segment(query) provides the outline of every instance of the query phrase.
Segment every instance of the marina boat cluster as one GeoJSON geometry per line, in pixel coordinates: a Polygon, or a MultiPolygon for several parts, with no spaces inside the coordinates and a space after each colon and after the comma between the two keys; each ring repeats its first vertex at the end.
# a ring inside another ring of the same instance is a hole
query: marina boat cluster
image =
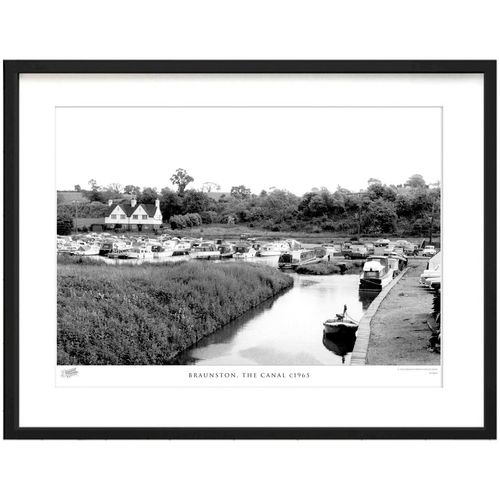
{"type": "MultiPolygon", "coordinates": [[[[206,240],[199,238],[181,238],[165,233],[154,237],[148,236],[102,233],[90,233],[85,235],[67,236],[57,236],[57,250],[59,254],[67,254],[79,256],[99,256],[108,259],[126,259],[138,261],[146,261],[167,259],[171,257],[183,257],[187,259],[221,260],[230,259],[250,259],[262,257],[276,257],[278,268],[282,270],[295,270],[300,266],[324,262],[335,262],[361,258],[364,262],[360,275],[359,290],[381,290],[407,266],[408,256],[418,255],[431,256],[436,254],[434,247],[416,245],[404,240],[391,241],[387,239],[379,239],[372,243],[362,243],[356,240],[339,243],[330,243],[319,245],[307,244],[291,239],[272,241],[259,241],[254,238],[242,237],[239,241],[213,240],[206,240]]],[[[436,288],[440,283],[440,267],[428,269],[421,278],[436,288]]]]}
{"type": "MultiPolygon", "coordinates": [[[[274,242],[243,239],[238,241],[214,240],[204,240],[200,238],[180,238],[166,234],[157,237],[141,236],[115,235],[108,233],[91,233],[81,236],[57,236],[57,253],[81,256],[98,256],[110,259],[122,259],[149,260],[183,256],[194,259],[217,260],[233,258],[238,259],[244,259],[258,257],[279,257],[292,254],[291,261],[299,254],[298,262],[313,262],[307,255],[301,255],[302,244],[295,240],[274,241],[274,242]]],[[[315,253],[315,261],[327,254],[326,250],[321,247],[315,253]]]]}
{"type": "MultiPolygon", "coordinates": [[[[204,240],[200,238],[181,238],[167,234],[152,237],[145,236],[104,233],[90,233],[85,235],[65,236],[57,236],[57,253],[81,256],[99,256],[108,259],[157,260],[179,257],[208,260],[241,259],[252,259],[256,257],[276,257],[278,268],[284,270],[295,270],[297,267],[326,261],[331,262],[359,259],[365,260],[360,279],[360,289],[379,290],[389,283],[406,265],[408,255],[413,255],[419,251],[416,246],[404,240],[399,240],[394,243],[386,239],[379,239],[373,243],[347,242],[318,245],[304,244],[296,240],[290,239],[274,241],[259,241],[253,238],[243,238],[237,241],[215,240],[204,240]]],[[[424,248],[429,251],[429,247],[424,248]]]]}

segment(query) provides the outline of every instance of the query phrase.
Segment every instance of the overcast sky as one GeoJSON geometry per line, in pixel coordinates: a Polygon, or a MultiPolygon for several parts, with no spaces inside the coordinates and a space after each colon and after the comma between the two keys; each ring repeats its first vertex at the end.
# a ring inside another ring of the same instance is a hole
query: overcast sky
{"type": "Polygon", "coordinates": [[[232,186],[244,184],[256,193],[271,187],[286,189],[300,195],[314,187],[326,187],[333,190],[339,185],[352,190],[365,189],[369,178],[375,177],[388,184],[402,184],[412,174],[421,173],[429,184],[441,179],[441,116],[439,108],[58,108],[56,119],[56,164],[58,189],[72,189],[76,183],[87,189],[89,179],[95,179],[100,186],[114,183],[156,187],[172,186],[169,179],[177,168],[185,168],[196,180],[190,187],[199,187],[206,181],[218,183],[223,191],[229,191],[232,186]]]}

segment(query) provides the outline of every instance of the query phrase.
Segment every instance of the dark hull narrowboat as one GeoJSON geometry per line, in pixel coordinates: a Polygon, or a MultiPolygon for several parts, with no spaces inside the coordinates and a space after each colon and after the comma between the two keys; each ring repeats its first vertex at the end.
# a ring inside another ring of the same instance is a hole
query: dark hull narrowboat
{"type": "Polygon", "coordinates": [[[383,256],[373,256],[368,258],[363,267],[363,270],[360,278],[359,289],[362,290],[382,290],[393,278],[394,272],[390,265],[388,258],[383,256]]]}
{"type": "Polygon", "coordinates": [[[379,291],[383,289],[391,280],[392,282],[392,275],[391,277],[388,272],[384,277],[380,278],[374,278],[370,277],[366,278],[360,278],[360,282],[359,287],[360,290],[368,290],[379,291]]]}

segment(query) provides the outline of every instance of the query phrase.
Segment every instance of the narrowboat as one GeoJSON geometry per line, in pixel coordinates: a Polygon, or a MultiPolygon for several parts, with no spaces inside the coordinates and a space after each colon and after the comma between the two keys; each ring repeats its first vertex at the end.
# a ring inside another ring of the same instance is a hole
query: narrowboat
{"type": "Polygon", "coordinates": [[[389,261],[389,258],[385,256],[372,256],[368,258],[363,267],[359,285],[359,290],[381,290],[393,279],[394,273],[389,261]]]}
{"type": "Polygon", "coordinates": [[[316,263],[322,259],[326,253],[325,249],[321,247],[317,248],[305,249],[288,252],[283,253],[280,257],[278,261],[278,267],[281,269],[295,269],[301,265],[316,263]]]}

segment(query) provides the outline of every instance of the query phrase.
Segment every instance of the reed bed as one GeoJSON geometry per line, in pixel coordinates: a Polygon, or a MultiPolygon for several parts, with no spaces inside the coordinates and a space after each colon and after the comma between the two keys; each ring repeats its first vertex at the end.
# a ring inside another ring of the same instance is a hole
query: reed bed
{"type": "Polygon", "coordinates": [[[292,277],[263,265],[236,262],[216,263],[191,261],[174,263],[146,264],[139,266],[109,266],[84,258],[71,259],[64,257],[58,261],[58,365],[142,365],[163,364],[172,359],[175,355],[267,299],[293,285],[292,277]]]}

